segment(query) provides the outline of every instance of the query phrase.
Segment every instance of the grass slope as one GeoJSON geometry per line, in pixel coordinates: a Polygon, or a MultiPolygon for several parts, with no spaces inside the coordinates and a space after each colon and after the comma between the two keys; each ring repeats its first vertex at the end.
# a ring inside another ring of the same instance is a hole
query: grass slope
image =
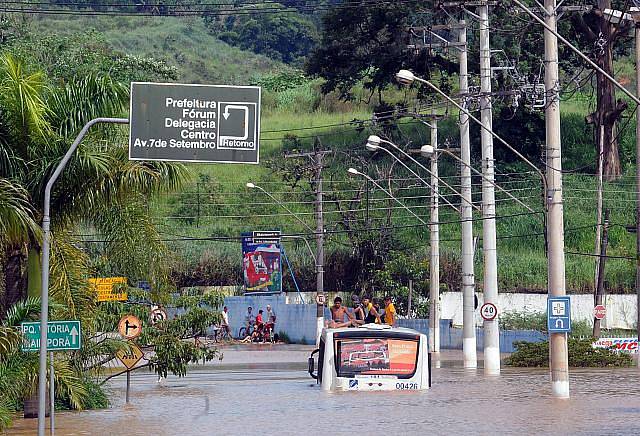
{"type": "Polygon", "coordinates": [[[236,84],[247,84],[248,79],[257,74],[287,67],[277,61],[232,47],[209,34],[201,19],[192,17],[179,18],[171,17],[97,17],[75,16],[41,16],[34,19],[33,29],[43,33],[54,33],[65,35],[93,30],[100,32],[115,48],[130,54],[161,59],[178,68],[180,73],[179,81],[189,83],[236,84]]]}

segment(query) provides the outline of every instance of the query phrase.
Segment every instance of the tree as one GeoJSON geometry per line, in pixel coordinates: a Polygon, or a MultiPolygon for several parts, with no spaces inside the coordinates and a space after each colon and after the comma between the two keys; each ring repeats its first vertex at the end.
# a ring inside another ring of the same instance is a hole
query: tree
{"type": "MultiPolygon", "coordinates": [[[[162,190],[175,188],[187,176],[184,167],[175,164],[130,162],[124,148],[115,144],[124,136],[116,130],[106,128],[91,133],[77,151],[52,192],[52,273],[59,274],[51,279],[52,292],[70,303],[74,296],[89,295],[86,280],[88,260],[75,246],[70,230],[82,222],[103,233],[114,249],[138,244],[139,248],[132,252],[140,257],[130,258],[131,251],[111,253],[138,278],[148,274],[158,291],[167,284],[166,273],[162,272],[163,260],[163,247],[144,207],[147,197],[162,190]]],[[[0,156],[6,156],[1,177],[9,177],[26,191],[37,222],[41,219],[42,196],[46,182],[81,127],[93,117],[119,115],[128,100],[126,87],[108,77],[91,75],[80,78],[71,78],[62,86],[49,85],[43,72],[28,70],[26,65],[11,55],[6,54],[0,58],[0,122],[3,128],[0,138],[0,156]]],[[[38,295],[40,286],[40,244],[37,233],[22,233],[19,243],[3,244],[4,262],[3,271],[24,271],[18,284],[21,288],[12,298],[24,298],[26,294],[25,282],[32,295],[38,295]]],[[[8,301],[5,293],[5,308],[14,301],[8,301]]]]}
{"type": "MultiPolygon", "coordinates": [[[[606,9],[616,9],[625,11],[628,1],[597,0],[595,8],[587,13],[573,14],[571,22],[576,33],[583,44],[592,55],[597,65],[610,75],[614,77],[614,53],[621,54],[628,50],[629,46],[623,39],[628,33],[631,27],[631,23],[624,21],[616,25],[602,12],[606,9]]],[[[595,142],[599,151],[601,144],[600,129],[604,128],[603,157],[603,173],[606,179],[610,180],[618,178],[622,173],[616,125],[629,104],[624,99],[616,99],[614,84],[602,74],[596,71],[596,110],[587,116],[586,122],[594,125],[595,142]]]]}
{"type": "Polygon", "coordinates": [[[400,68],[407,68],[424,77],[430,77],[436,72],[443,72],[445,76],[458,70],[455,64],[440,56],[429,57],[424,50],[416,56],[412,55],[408,49],[408,27],[418,22],[421,2],[413,0],[402,2],[382,2],[378,4],[364,3],[361,8],[345,8],[335,7],[322,18],[323,28],[319,44],[311,53],[306,66],[308,74],[324,78],[323,91],[329,92],[337,89],[343,98],[352,98],[351,88],[362,81],[364,87],[372,93],[377,92],[381,98],[381,91],[394,80],[395,74],[400,68]]]}

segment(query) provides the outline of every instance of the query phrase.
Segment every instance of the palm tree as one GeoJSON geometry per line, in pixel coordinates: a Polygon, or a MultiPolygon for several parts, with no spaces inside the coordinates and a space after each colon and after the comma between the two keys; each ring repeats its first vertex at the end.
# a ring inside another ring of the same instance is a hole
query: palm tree
{"type": "MultiPolygon", "coordinates": [[[[81,145],[54,187],[51,200],[52,236],[51,292],[54,298],[65,303],[67,314],[88,313],[77,309],[92,304],[86,282],[88,260],[70,235],[81,224],[104,235],[108,250],[124,273],[130,272],[141,278],[150,274],[157,290],[166,280],[163,271],[164,246],[158,240],[157,230],[151,222],[146,206],[149,196],[179,186],[188,175],[182,165],[162,163],[132,162],[128,160],[123,132],[115,128],[105,127],[92,132],[81,145]],[[123,247],[144,247],[142,250],[115,250],[123,247]]],[[[98,116],[116,116],[122,113],[128,100],[126,87],[106,77],[90,76],[72,79],[62,86],[51,86],[42,73],[27,71],[23,64],[10,55],[0,56],[0,171],[0,175],[9,178],[28,193],[33,219],[40,221],[44,186],[72,140],[85,123],[98,116]]],[[[22,237],[18,242],[1,244],[4,252],[4,272],[11,271],[9,260],[19,264],[26,256],[26,270],[24,275],[10,284],[20,290],[20,296],[40,294],[40,241],[36,232],[19,232],[22,237]]]]}

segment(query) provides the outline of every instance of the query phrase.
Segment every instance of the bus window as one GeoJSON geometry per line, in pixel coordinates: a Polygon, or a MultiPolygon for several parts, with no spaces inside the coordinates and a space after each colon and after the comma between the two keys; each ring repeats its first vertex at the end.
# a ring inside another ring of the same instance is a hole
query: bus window
{"type": "Polygon", "coordinates": [[[418,356],[418,340],[408,339],[382,338],[348,338],[335,340],[337,377],[352,377],[356,375],[391,375],[400,378],[410,378],[415,374],[418,356]]]}

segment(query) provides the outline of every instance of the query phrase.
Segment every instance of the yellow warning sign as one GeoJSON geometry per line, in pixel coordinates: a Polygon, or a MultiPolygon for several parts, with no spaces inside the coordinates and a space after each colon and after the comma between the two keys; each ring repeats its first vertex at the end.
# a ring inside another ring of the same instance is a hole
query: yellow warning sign
{"type": "Polygon", "coordinates": [[[141,360],[144,355],[140,348],[132,344],[130,351],[120,350],[116,352],[116,356],[123,364],[127,369],[131,369],[141,360]]]}
{"type": "Polygon", "coordinates": [[[126,301],[128,297],[127,292],[120,292],[116,289],[119,287],[113,285],[122,284],[127,285],[127,279],[124,277],[108,277],[104,278],[90,278],[89,281],[90,286],[97,292],[97,302],[114,301],[126,301]]]}

